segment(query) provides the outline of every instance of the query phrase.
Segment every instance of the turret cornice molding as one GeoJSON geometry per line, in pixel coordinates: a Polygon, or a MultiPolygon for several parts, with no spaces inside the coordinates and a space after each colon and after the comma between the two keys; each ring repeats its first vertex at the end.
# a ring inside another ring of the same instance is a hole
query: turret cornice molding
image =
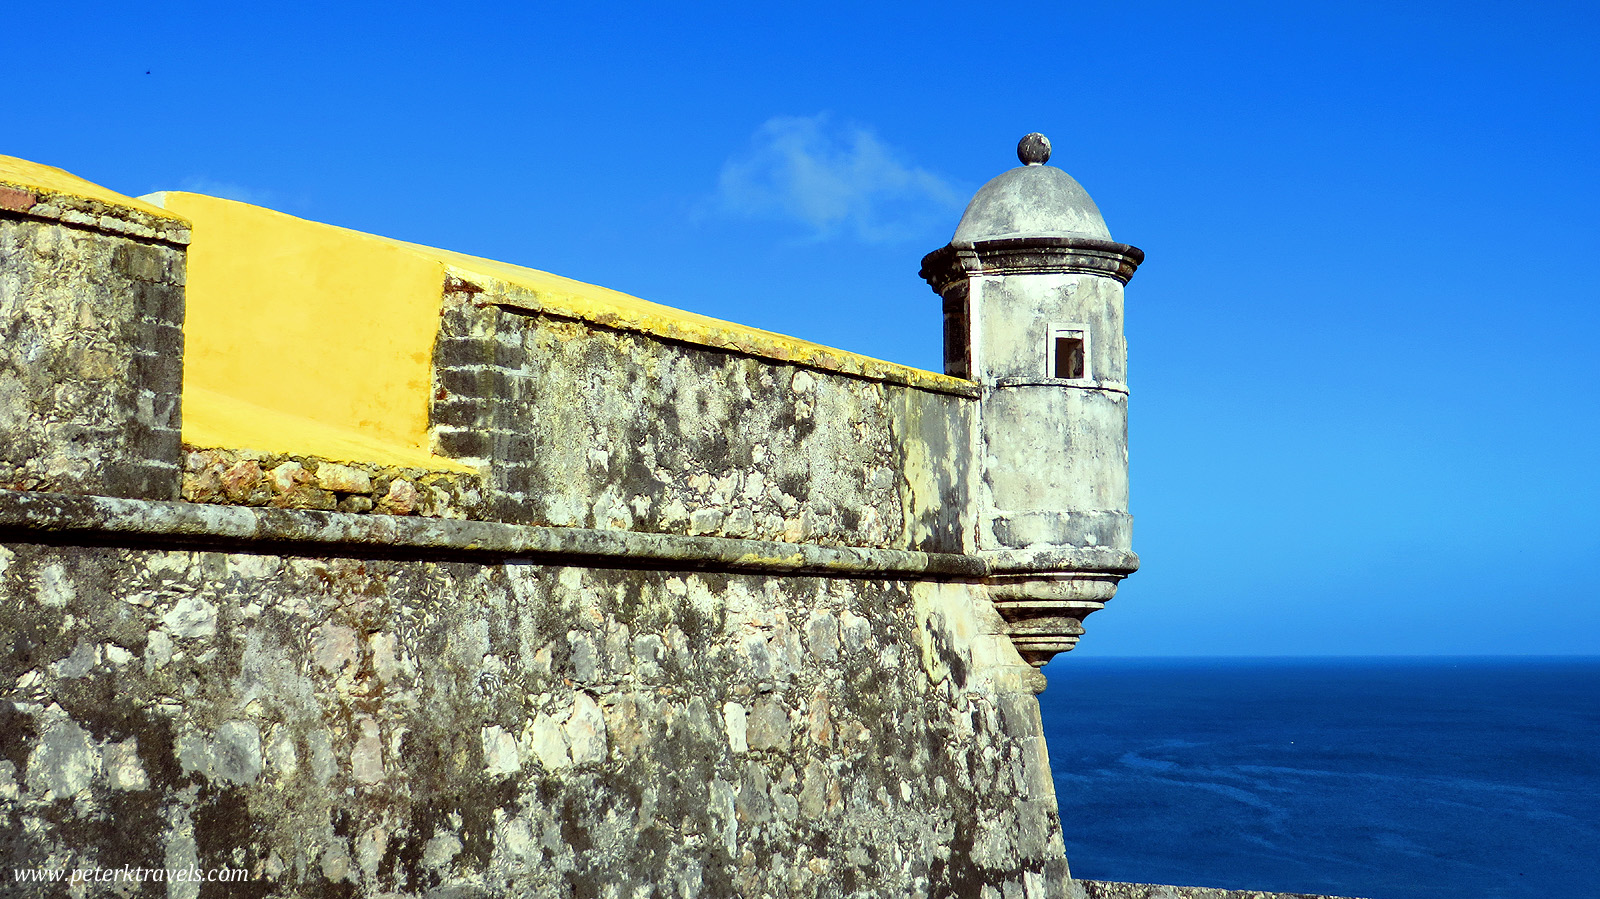
{"type": "Polygon", "coordinates": [[[1144,258],[1144,252],[1135,246],[1094,238],[1070,236],[1022,236],[967,242],[954,242],[924,257],[920,274],[936,292],[942,293],[951,285],[977,275],[999,275],[1049,273],[1079,273],[1106,276],[1126,284],[1144,258]]]}

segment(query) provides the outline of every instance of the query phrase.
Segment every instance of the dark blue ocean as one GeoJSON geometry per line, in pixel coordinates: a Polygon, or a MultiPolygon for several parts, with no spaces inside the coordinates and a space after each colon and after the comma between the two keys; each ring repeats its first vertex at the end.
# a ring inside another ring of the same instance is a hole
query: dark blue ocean
{"type": "Polygon", "coordinates": [[[1127,660],[1061,656],[1046,669],[1050,685],[1040,698],[1071,870],[1082,878],[1399,899],[1567,899],[1600,896],[1600,659],[1127,660]]]}

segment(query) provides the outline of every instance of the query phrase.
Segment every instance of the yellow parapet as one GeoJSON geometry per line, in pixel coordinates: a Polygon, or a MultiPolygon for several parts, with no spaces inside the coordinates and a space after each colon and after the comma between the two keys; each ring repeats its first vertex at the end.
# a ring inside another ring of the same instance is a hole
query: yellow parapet
{"type": "Polygon", "coordinates": [[[9,156],[0,156],[0,186],[7,185],[36,192],[53,193],[93,200],[111,206],[135,210],[160,218],[179,220],[182,216],[142,200],[120,194],[60,169],[9,156]]]}
{"type": "Polygon", "coordinates": [[[446,283],[468,281],[508,306],[844,374],[948,392],[971,391],[968,382],[649,302],[629,295],[536,270],[317,223],[244,203],[185,192],[166,192],[135,199],[54,168],[0,155],[0,188],[12,189],[15,203],[54,195],[85,199],[189,226],[184,334],[183,433],[185,442],[202,447],[253,450],[450,471],[473,471],[468,465],[430,452],[429,427],[432,357],[446,283]]]}
{"type": "Polygon", "coordinates": [[[446,280],[474,283],[511,302],[545,313],[818,368],[938,390],[960,389],[963,381],[672,308],[546,272],[317,223],[243,203],[190,193],[166,192],[145,198],[191,221],[193,234],[189,255],[184,383],[186,440],[196,445],[238,447],[450,470],[468,470],[463,464],[429,453],[428,416],[432,353],[446,280]]]}

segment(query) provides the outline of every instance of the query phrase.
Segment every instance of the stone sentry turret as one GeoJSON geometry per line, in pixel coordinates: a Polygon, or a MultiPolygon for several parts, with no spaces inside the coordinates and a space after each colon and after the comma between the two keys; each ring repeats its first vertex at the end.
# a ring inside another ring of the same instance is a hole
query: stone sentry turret
{"type": "Polygon", "coordinates": [[[1123,329],[1123,287],[1145,256],[1141,250],[1112,240],[1097,206],[1080,184],[1060,168],[1048,166],[1050,142],[1035,132],[1018,142],[1021,165],[993,178],[970,202],[950,244],[924,257],[921,275],[944,300],[946,373],[978,382],[983,393],[972,451],[976,464],[972,487],[978,551],[990,561],[989,595],[1009,624],[1013,641],[1025,659],[1037,666],[1073,647],[1083,632],[1082,619],[1112,597],[1119,581],[1139,566],[1132,550],[1128,490],[1126,350],[1123,329]]]}

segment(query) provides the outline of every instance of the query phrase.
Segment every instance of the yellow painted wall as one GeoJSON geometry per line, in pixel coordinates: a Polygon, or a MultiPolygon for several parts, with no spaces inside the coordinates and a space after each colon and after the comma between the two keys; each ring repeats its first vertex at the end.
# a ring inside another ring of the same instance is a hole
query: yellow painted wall
{"type": "Polygon", "coordinates": [[[348,460],[460,468],[426,450],[432,353],[445,267],[403,243],[308,221],[247,204],[190,193],[167,192],[148,198],[190,220],[184,375],[186,441],[200,445],[294,452],[348,460]],[[240,403],[231,409],[224,398],[240,403]]]}

